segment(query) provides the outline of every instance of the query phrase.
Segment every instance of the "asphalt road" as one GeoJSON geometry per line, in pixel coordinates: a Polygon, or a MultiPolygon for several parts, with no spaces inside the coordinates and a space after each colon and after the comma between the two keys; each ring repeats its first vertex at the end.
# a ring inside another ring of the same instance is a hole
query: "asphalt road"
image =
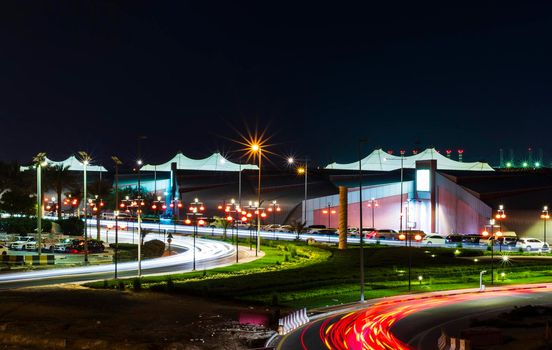
{"type": "Polygon", "coordinates": [[[437,340],[443,328],[450,336],[458,336],[461,329],[468,326],[470,318],[485,315],[489,315],[513,308],[514,306],[533,305],[552,305],[552,285],[540,286],[511,287],[482,293],[474,292],[450,292],[389,298],[364,306],[359,305],[345,312],[325,317],[310,323],[284,337],[278,345],[276,349],[391,349],[395,350],[410,349],[437,350],[437,340]]]}
{"type": "MultiPolygon", "coordinates": [[[[102,279],[113,278],[115,266],[114,264],[97,265],[12,273],[0,274],[0,289],[5,289],[73,282],[79,282],[102,279]]],[[[179,249],[182,253],[170,256],[142,261],[142,275],[147,275],[172,272],[183,272],[192,270],[194,255],[194,246],[192,238],[183,236],[175,235],[171,246],[179,249]]],[[[228,264],[235,262],[235,247],[227,243],[197,238],[195,246],[196,271],[228,264]]],[[[126,262],[118,264],[118,276],[123,277],[137,276],[138,262],[126,262]]],[[[120,231],[119,236],[120,242],[132,242],[132,232],[120,231]]],[[[159,238],[154,235],[147,235],[145,240],[159,238]]],[[[115,237],[109,237],[110,242],[115,237]]]]}

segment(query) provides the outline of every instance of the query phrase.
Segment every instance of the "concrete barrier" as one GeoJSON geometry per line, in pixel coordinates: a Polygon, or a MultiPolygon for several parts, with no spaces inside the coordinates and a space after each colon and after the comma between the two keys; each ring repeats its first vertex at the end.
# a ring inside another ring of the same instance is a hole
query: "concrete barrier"
{"type": "Polygon", "coordinates": [[[20,255],[1,255],[1,260],[3,264],[16,265],[22,265],[25,263],[24,256],[20,255]]]}
{"type": "Polygon", "coordinates": [[[34,255],[30,255],[24,256],[25,263],[29,265],[54,265],[55,263],[55,256],[51,254],[47,255],[40,255],[42,256],[34,255]]]}

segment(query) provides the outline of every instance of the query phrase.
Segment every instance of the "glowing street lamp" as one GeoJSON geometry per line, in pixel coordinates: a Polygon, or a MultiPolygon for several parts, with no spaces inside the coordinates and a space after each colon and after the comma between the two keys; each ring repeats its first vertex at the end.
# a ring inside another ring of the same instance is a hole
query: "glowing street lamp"
{"type": "MultiPolygon", "coordinates": [[[[372,228],[375,229],[375,208],[379,207],[379,203],[378,202],[375,198],[371,198],[371,199],[368,203],[368,207],[370,207],[372,212],[372,228]]],[[[360,234],[363,235],[362,231],[360,234]]]]}
{"type": "Polygon", "coordinates": [[[546,229],[546,223],[548,219],[550,219],[549,211],[548,210],[548,206],[544,206],[540,216],[541,219],[543,219],[543,239],[545,243],[547,243],[547,239],[546,234],[547,234],[546,229]]]}
{"type": "Polygon", "coordinates": [[[298,175],[303,176],[304,176],[304,202],[305,204],[303,216],[303,221],[306,225],[307,206],[308,192],[308,158],[306,158],[302,160],[294,159],[293,157],[289,157],[288,160],[288,164],[292,165],[293,163],[294,165],[296,161],[300,161],[304,163],[304,165],[299,166],[296,170],[298,175]]]}
{"type": "Polygon", "coordinates": [[[481,235],[485,238],[489,238],[490,239],[491,249],[491,283],[493,286],[494,282],[494,243],[497,238],[500,239],[503,235],[500,229],[494,233],[495,219],[490,219],[489,222],[490,232],[485,228],[481,235]]]}
{"type": "MultiPolygon", "coordinates": [[[[261,201],[261,186],[262,164],[262,151],[261,147],[259,143],[255,142],[251,144],[250,151],[254,154],[256,154],[258,158],[258,182],[257,201],[260,205],[261,201]]],[[[256,245],[256,250],[255,255],[257,256],[260,249],[260,229],[261,227],[260,212],[261,211],[257,210],[257,222],[256,245]]]]}
{"type": "MultiPolygon", "coordinates": [[[[223,205],[218,205],[218,210],[223,210],[226,216],[226,220],[231,224],[232,232],[232,241],[234,234],[234,227],[236,232],[236,263],[240,262],[239,261],[239,228],[235,225],[238,221],[240,215],[246,215],[242,214],[242,210],[240,207],[239,203],[236,202],[235,199],[231,199],[229,205],[224,204],[227,202],[224,202],[223,205]],[[232,214],[236,214],[235,218],[232,214]]],[[[246,219],[241,221],[243,222],[247,221],[247,217],[246,219]]]]}
{"type": "Polygon", "coordinates": [[[501,223],[506,217],[506,216],[503,204],[499,205],[499,209],[497,210],[497,214],[495,215],[495,219],[498,221],[499,225],[499,230],[495,235],[497,236],[495,237],[499,237],[499,250],[502,251],[502,245],[503,239],[501,239],[502,235],[502,223],[501,223]],[[500,236],[499,234],[500,232],[500,236]]]}
{"type": "Polygon", "coordinates": [[[328,243],[330,243],[330,232],[332,232],[328,229],[331,227],[331,216],[336,214],[337,212],[336,210],[332,209],[331,210],[332,203],[328,202],[327,204],[327,208],[323,210],[322,209],[322,214],[327,215],[328,217],[328,227],[327,225],[328,231],[328,243]]]}
{"type": "Polygon", "coordinates": [[[201,226],[205,225],[205,221],[203,217],[205,208],[202,202],[196,197],[193,202],[190,203],[189,207],[189,211],[187,215],[192,217],[191,221],[188,216],[184,223],[191,224],[193,220],[194,227],[193,232],[193,271],[197,270],[196,269],[196,238],[198,230],[198,225],[201,226]]]}

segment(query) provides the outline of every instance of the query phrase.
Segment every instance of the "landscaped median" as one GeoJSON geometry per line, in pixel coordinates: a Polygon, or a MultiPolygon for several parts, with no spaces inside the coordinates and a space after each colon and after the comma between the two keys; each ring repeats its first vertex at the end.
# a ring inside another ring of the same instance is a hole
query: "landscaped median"
{"type": "MultiPolygon", "coordinates": [[[[326,246],[312,246],[297,242],[268,242],[262,249],[266,256],[254,261],[210,270],[164,276],[144,277],[139,281],[135,279],[111,280],[85,284],[94,288],[145,289],[152,291],[194,295],[268,305],[291,307],[315,307],[352,302],[359,299],[359,248],[341,250],[326,246]]],[[[375,298],[407,293],[410,275],[410,292],[421,292],[479,287],[479,271],[488,270],[483,282],[490,287],[490,262],[474,258],[482,251],[439,248],[425,249],[372,245],[365,247],[365,266],[366,298],[375,298]],[[409,273],[409,260],[412,266],[409,273]]],[[[495,285],[503,285],[519,283],[552,282],[552,269],[549,265],[549,260],[535,259],[502,259],[499,255],[494,265],[495,285]]]]}

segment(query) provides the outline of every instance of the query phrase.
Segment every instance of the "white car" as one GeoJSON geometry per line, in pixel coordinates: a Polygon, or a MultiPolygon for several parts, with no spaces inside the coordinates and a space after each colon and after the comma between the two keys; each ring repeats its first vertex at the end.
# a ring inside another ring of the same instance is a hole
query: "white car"
{"type": "Polygon", "coordinates": [[[36,249],[37,242],[36,241],[34,237],[19,237],[16,241],[12,242],[9,246],[10,249],[19,250],[36,249]]]}
{"type": "Polygon", "coordinates": [[[275,229],[275,233],[276,232],[286,233],[293,232],[293,226],[289,225],[281,225],[279,228],[275,229]]]}
{"type": "Polygon", "coordinates": [[[516,248],[520,248],[526,251],[531,251],[535,250],[540,252],[541,251],[549,251],[549,247],[548,243],[546,243],[538,239],[534,238],[530,238],[522,237],[524,238],[519,238],[516,244],[516,248]]]}
{"type": "Polygon", "coordinates": [[[270,225],[265,225],[263,228],[264,231],[273,232],[277,231],[281,226],[282,225],[276,224],[268,224],[270,225]]]}
{"type": "Polygon", "coordinates": [[[427,235],[423,238],[421,243],[424,245],[433,245],[437,244],[442,245],[446,244],[446,238],[440,235],[430,234],[431,235],[427,235]]]}

